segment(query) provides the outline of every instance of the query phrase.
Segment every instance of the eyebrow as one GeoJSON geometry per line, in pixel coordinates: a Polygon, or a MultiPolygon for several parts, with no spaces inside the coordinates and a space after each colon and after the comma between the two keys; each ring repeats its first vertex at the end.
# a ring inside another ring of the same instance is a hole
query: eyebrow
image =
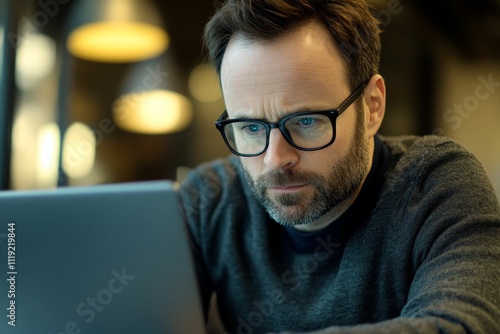
{"type": "MultiPolygon", "coordinates": [[[[305,113],[318,113],[326,111],[331,111],[336,109],[337,108],[322,109],[318,109],[306,107],[306,108],[295,110],[297,111],[290,112],[280,116],[278,119],[278,122],[285,117],[296,114],[305,113]]],[[[252,120],[256,120],[261,121],[270,122],[270,120],[263,118],[251,117],[234,115],[236,116],[232,118],[229,118],[229,114],[227,119],[231,119],[252,120]]]]}

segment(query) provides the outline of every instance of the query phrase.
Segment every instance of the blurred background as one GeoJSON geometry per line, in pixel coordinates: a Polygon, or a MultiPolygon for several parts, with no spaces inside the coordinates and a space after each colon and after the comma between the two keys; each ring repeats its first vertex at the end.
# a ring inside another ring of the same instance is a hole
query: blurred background
{"type": "MultiPolygon", "coordinates": [[[[0,0],[0,189],[25,189],[48,188],[60,185],[84,185],[158,179],[182,179],[189,169],[203,162],[229,154],[213,124],[224,108],[216,77],[207,64],[202,42],[203,27],[221,1],[201,0],[0,0]]],[[[472,151],[484,165],[498,194],[500,194],[500,0],[452,1],[370,0],[373,11],[379,18],[384,31],[381,73],[387,80],[388,98],[387,114],[381,133],[388,135],[411,134],[438,134],[454,138],[472,151]]]]}

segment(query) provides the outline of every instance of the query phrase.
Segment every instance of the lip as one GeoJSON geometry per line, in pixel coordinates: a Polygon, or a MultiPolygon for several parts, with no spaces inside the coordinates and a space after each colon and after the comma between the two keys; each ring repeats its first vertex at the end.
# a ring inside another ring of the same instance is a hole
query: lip
{"type": "Polygon", "coordinates": [[[298,192],[302,190],[309,185],[307,184],[291,184],[289,185],[282,186],[278,186],[267,188],[270,190],[274,192],[283,193],[293,193],[298,192]]]}

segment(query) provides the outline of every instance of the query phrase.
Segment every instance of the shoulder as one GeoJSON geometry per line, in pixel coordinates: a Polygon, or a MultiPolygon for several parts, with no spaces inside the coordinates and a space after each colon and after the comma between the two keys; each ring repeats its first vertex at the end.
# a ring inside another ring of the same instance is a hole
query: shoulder
{"type": "Polygon", "coordinates": [[[228,157],[226,158],[219,159],[209,162],[203,163],[191,170],[186,179],[181,185],[181,189],[185,189],[189,187],[204,188],[212,188],[216,187],[218,188],[222,186],[236,181],[239,177],[239,161],[234,157],[228,157]]]}
{"type": "Polygon", "coordinates": [[[382,141],[388,148],[391,154],[392,159],[396,161],[407,162],[416,162],[425,163],[425,161],[434,159],[446,154],[464,154],[474,158],[472,154],[464,147],[457,142],[449,138],[431,135],[427,136],[380,136],[382,141]]]}
{"type": "Polygon", "coordinates": [[[402,197],[422,204],[427,202],[449,200],[464,207],[483,207],[487,202],[490,209],[498,210],[498,201],[490,181],[482,165],[476,157],[463,146],[450,138],[435,136],[405,136],[401,137],[380,137],[390,152],[386,177],[387,181],[387,187],[399,193],[404,192],[402,197]]]}
{"type": "Polygon", "coordinates": [[[473,154],[463,146],[450,138],[431,135],[432,136],[407,136],[387,137],[381,136],[382,141],[388,149],[390,153],[389,164],[389,170],[398,174],[403,174],[410,173],[415,177],[428,177],[430,173],[438,173],[445,170],[463,174],[475,173],[482,178],[487,180],[486,174],[481,164],[473,154]]]}
{"type": "Polygon", "coordinates": [[[216,205],[229,196],[228,192],[241,190],[240,173],[239,163],[237,159],[233,157],[220,159],[202,164],[191,170],[186,179],[180,186],[179,191],[184,208],[188,214],[192,211],[206,210],[216,205]]]}

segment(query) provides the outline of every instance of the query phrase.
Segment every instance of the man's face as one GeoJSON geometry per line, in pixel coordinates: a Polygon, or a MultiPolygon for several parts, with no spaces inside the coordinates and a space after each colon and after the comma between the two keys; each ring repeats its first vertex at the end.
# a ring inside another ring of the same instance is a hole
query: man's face
{"type": "MultiPolygon", "coordinates": [[[[323,110],[336,108],[351,92],[347,79],[345,66],[340,54],[325,28],[315,22],[302,27],[285,38],[271,43],[261,42],[250,42],[239,36],[234,36],[228,45],[221,68],[221,82],[229,118],[250,118],[277,122],[286,115],[302,111],[323,110]]],[[[292,226],[312,223],[335,207],[357,194],[371,164],[371,158],[365,128],[365,113],[362,105],[354,102],[337,120],[337,133],[335,142],[325,149],[307,152],[296,149],[288,143],[278,129],[271,130],[268,150],[257,157],[241,157],[241,163],[246,173],[247,179],[257,198],[273,219],[282,224],[292,226]]]]}

